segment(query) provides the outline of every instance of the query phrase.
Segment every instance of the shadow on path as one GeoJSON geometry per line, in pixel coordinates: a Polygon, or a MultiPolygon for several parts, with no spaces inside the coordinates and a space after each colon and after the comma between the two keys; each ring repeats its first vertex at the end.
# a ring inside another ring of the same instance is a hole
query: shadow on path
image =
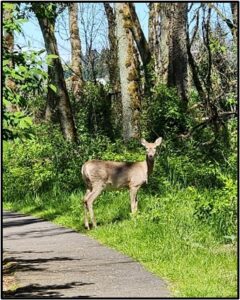
{"type": "Polygon", "coordinates": [[[75,259],[67,257],[59,257],[43,258],[29,259],[25,259],[13,257],[7,257],[3,259],[3,263],[6,264],[9,262],[10,263],[14,264],[14,271],[22,271],[26,272],[31,271],[42,271],[48,268],[40,267],[38,267],[44,263],[47,263],[53,261],[55,262],[60,261],[66,261],[81,260],[79,259],[75,259]]]}
{"type": "MultiPolygon", "coordinates": [[[[77,286],[93,285],[92,284],[94,283],[75,282],[71,282],[66,284],[60,285],[46,285],[32,284],[22,287],[18,288],[14,291],[8,291],[3,293],[4,298],[24,298],[22,299],[29,298],[65,298],[63,293],[62,293],[58,290],[64,290],[73,288],[77,286]]],[[[73,298],[89,298],[92,296],[84,295],[81,295],[72,297],[73,298]]]]}
{"type": "MultiPolygon", "coordinates": [[[[71,229],[61,228],[55,228],[45,229],[44,232],[41,230],[29,230],[25,232],[19,233],[14,233],[16,232],[6,235],[5,234],[5,238],[11,238],[11,240],[15,240],[24,238],[25,237],[36,238],[50,236],[54,236],[72,233],[74,233],[75,232],[71,229]]],[[[19,224],[22,225],[28,225],[26,224],[19,224]]],[[[10,224],[9,226],[11,226],[10,224]]],[[[15,226],[14,224],[13,226],[15,226]]]]}
{"type": "Polygon", "coordinates": [[[3,226],[4,228],[8,227],[21,226],[28,225],[34,223],[44,222],[44,220],[31,218],[26,218],[28,219],[22,220],[23,219],[11,221],[6,222],[6,221],[3,222],[3,226]]]}

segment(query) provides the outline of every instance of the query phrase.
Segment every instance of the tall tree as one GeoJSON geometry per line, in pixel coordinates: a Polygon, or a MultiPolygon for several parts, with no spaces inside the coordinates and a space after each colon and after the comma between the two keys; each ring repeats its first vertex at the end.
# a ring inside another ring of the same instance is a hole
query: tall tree
{"type": "Polygon", "coordinates": [[[137,52],[135,48],[132,34],[128,27],[129,26],[127,23],[129,12],[129,7],[128,3],[116,3],[116,33],[118,44],[118,60],[120,75],[121,90],[122,104],[123,126],[123,137],[126,142],[132,138],[138,138],[140,135],[140,114],[141,104],[140,100],[139,67],[139,61],[137,52]]]}
{"type": "Polygon", "coordinates": [[[54,30],[55,30],[55,23],[57,15],[57,4],[36,4],[32,3],[32,8],[38,20],[43,36],[47,53],[52,59],[51,67],[53,72],[51,73],[53,76],[52,81],[56,88],[56,93],[57,107],[61,129],[64,136],[66,140],[73,142],[77,142],[77,134],[74,122],[70,101],[65,82],[63,69],[62,66],[57,45],[57,43],[54,30]]]}
{"type": "Polygon", "coordinates": [[[113,91],[118,91],[120,83],[119,82],[119,71],[118,64],[115,63],[118,59],[117,55],[118,53],[117,48],[116,27],[116,18],[115,13],[113,9],[109,3],[105,2],[103,3],[108,22],[108,36],[110,49],[109,50],[107,58],[107,62],[109,73],[109,78],[113,91]]]}
{"type": "Polygon", "coordinates": [[[73,74],[71,78],[72,84],[72,91],[77,101],[79,99],[81,95],[83,84],[82,68],[81,55],[81,42],[79,33],[78,22],[78,3],[71,2],[73,3],[69,3],[69,22],[70,32],[71,54],[71,66],[73,74]]]}
{"type": "MultiPolygon", "coordinates": [[[[161,70],[166,64],[161,64],[161,58],[166,60],[167,61],[167,67],[168,65],[168,53],[163,54],[165,55],[160,56],[160,47],[159,43],[161,38],[160,33],[160,3],[150,2],[149,5],[149,23],[148,25],[149,47],[153,60],[154,67],[154,71],[157,76],[156,77],[157,82],[162,81],[161,77],[165,74],[167,74],[167,68],[165,67],[166,70],[161,70]]],[[[165,45],[166,50],[168,49],[167,44],[168,43],[162,44],[165,45]]],[[[166,82],[166,78],[164,81],[166,82]]]]}
{"type": "Polygon", "coordinates": [[[137,46],[143,65],[144,68],[146,68],[151,58],[151,53],[150,53],[148,44],[142,29],[137,15],[136,12],[134,4],[135,3],[128,3],[129,9],[129,13],[125,15],[125,19],[128,23],[126,22],[125,26],[129,25],[129,29],[131,30],[132,34],[137,46]],[[129,19],[127,20],[126,19],[127,17],[129,19]]]}
{"type": "Polygon", "coordinates": [[[171,37],[169,45],[169,63],[168,84],[177,88],[178,93],[180,96],[186,108],[187,108],[187,99],[188,77],[188,71],[187,40],[187,36],[186,32],[187,26],[187,3],[173,3],[172,6],[172,15],[170,23],[171,25],[170,29],[171,37]]]}
{"type": "Polygon", "coordinates": [[[125,27],[129,29],[131,32],[139,54],[141,59],[141,66],[144,72],[144,89],[146,94],[149,94],[151,89],[152,83],[151,77],[150,74],[149,64],[151,61],[151,54],[148,43],[146,39],[140,24],[140,22],[136,12],[134,4],[129,2],[128,5],[128,10],[125,11],[124,17],[125,23],[125,27]]]}
{"type": "Polygon", "coordinates": [[[154,67],[157,78],[157,82],[160,82],[176,87],[179,95],[185,105],[187,102],[187,86],[188,76],[187,67],[188,63],[187,56],[187,37],[186,33],[187,25],[187,3],[150,3],[149,22],[149,47],[154,60],[154,67]]]}

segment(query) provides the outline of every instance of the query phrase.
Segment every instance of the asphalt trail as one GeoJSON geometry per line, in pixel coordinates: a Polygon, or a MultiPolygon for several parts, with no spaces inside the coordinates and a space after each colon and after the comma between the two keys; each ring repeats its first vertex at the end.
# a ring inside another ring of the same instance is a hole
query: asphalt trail
{"type": "Polygon", "coordinates": [[[80,234],[72,230],[57,226],[49,222],[30,216],[5,211],[3,214],[3,249],[7,256],[11,261],[16,262],[17,268],[15,273],[18,286],[14,298],[93,298],[120,297],[129,297],[138,298],[142,297],[157,298],[163,298],[170,297],[170,293],[164,281],[144,269],[141,265],[130,258],[104,246],[95,240],[83,234],[80,234]]]}

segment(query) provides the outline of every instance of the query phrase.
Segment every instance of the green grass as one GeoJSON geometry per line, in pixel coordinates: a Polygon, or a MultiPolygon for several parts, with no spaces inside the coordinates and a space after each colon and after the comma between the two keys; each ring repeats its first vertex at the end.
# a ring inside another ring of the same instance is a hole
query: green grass
{"type": "MultiPolygon", "coordinates": [[[[141,263],[150,271],[167,280],[172,293],[176,297],[215,297],[219,298],[230,297],[237,297],[237,262],[236,245],[230,244],[223,244],[218,240],[214,231],[209,225],[198,221],[194,216],[194,198],[199,191],[190,188],[186,189],[172,189],[168,192],[158,195],[144,189],[140,191],[139,213],[135,216],[130,215],[130,205],[127,191],[105,192],[99,197],[94,206],[96,218],[99,225],[97,229],[92,230],[88,234],[97,239],[102,243],[130,256],[141,263]]],[[[82,191],[70,194],[65,193],[46,193],[41,196],[32,197],[28,196],[24,199],[6,202],[4,204],[5,209],[17,211],[35,215],[81,232],[86,232],[83,227],[82,191]]]]}

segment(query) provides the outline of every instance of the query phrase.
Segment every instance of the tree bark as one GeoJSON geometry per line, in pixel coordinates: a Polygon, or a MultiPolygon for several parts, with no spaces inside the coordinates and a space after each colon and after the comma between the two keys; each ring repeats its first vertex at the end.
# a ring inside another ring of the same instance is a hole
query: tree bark
{"type": "Polygon", "coordinates": [[[150,3],[149,22],[149,47],[151,51],[154,61],[154,68],[156,76],[156,83],[162,83],[167,84],[168,80],[169,72],[169,51],[171,40],[172,17],[172,13],[173,9],[172,4],[166,3],[150,3]]]}
{"type": "Polygon", "coordinates": [[[157,3],[150,3],[149,22],[149,47],[154,60],[154,68],[156,76],[156,83],[163,83],[176,88],[185,106],[187,105],[187,92],[188,76],[187,67],[188,63],[187,48],[187,37],[186,33],[187,23],[187,3],[164,3],[161,2],[157,3]]]}
{"type": "Polygon", "coordinates": [[[72,91],[74,96],[77,101],[80,100],[83,86],[82,66],[81,57],[81,42],[79,33],[78,22],[78,3],[69,3],[69,24],[70,32],[71,54],[71,66],[73,73],[72,78],[71,76],[72,86],[72,91]]]}
{"type": "MultiPolygon", "coordinates": [[[[154,67],[154,71],[156,75],[156,84],[162,81],[162,76],[160,76],[164,74],[162,70],[161,71],[161,66],[160,43],[161,38],[160,23],[160,3],[149,2],[149,21],[148,28],[149,34],[148,32],[149,38],[149,48],[153,59],[154,67]]],[[[168,60],[168,55],[164,55],[164,59],[165,58],[168,60]]],[[[167,46],[167,44],[164,45],[167,46]]]]}
{"type": "Polygon", "coordinates": [[[239,18],[239,13],[238,4],[239,6],[238,2],[231,2],[231,7],[233,23],[232,33],[235,43],[237,43],[238,32],[239,18]]]}
{"type": "Polygon", "coordinates": [[[188,72],[187,65],[188,67],[187,52],[187,36],[186,32],[187,24],[187,3],[175,3],[171,5],[173,9],[171,12],[171,37],[169,51],[169,61],[168,78],[168,82],[169,86],[173,86],[177,88],[178,93],[182,100],[186,109],[188,100],[187,98],[188,76],[188,72]]]}
{"type": "Polygon", "coordinates": [[[46,103],[45,116],[44,115],[45,121],[50,122],[56,123],[59,122],[58,103],[58,99],[55,92],[53,90],[50,86],[52,83],[54,86],[54,79],[53,81],[55,71],[53,67],[49,65],[48,66],[48,84],[47,99],[46,103]]]}
{"type": "MultiPolygon", "coordinates": [[[[150,61],[151,57],[148,44],[141,27],[138,17],[136,13],[134,4],[130,2],[128,3],[129,7],[129,16],[125,16],[130,19],[129,20],[129,29],[131,30],[132,34],[137,46],[142,62],[145,68],[150,61]]],[[[126,21],[125,24],[127,24],[126,21]]]]}
{"type": "Polygon", "coordinates": [[[132,34],[138,50],[142,62],[142,66],[144,71],[144,77],[145,81],[144,86],[144,93],[148,95],[150,94],[151,88],[153,84],[152,79],[150,72],[151,53],[149,47],[148,43],[145,37],[140,24],[138,17],[136,13],[134,4],[130,2],[128,4],[129,9],[129,13],[125,16],[125,27],[129,26],[129,28],[132,34]]]}
{"type": "Polygon", "coordinates": [[[116,3],[116,32],[118,43],[118,60],[120,75],[121,90],[122,104],[123,126],[123,138],[125,142],[126,142],[132,138],[140,138],[140,113],[141,105],[139,92],[140,88],[139,81],[139,62],[136,49],[134,48],[133,37],[131,32],[128,28],[128,26],[125,21],[126,21],[126,17],[129,13],[129,7],[127,3],[116,3]]]}
{"type": "Polygon", "coordinates": [[[56,97],[58,105],[57,106],[59,115],[59,119],[62,132],[65,139],[72,142],[77,142],[77,134],[74,122],[70,101],[65,82],[64,78],[64,74],[58,51],[56,38],[54,32],[55,26],[56,12],[50,11],[50,16],[46,16],[46,5],[41,5],[37,4],[31,6],[37,18],[40,25],[44,40],[46,49],[48,55],[56,55],[56,58],[52,58],[52,68],[54,76],[52,79],[53,84],[57,87],[56,97]]]}
{"type": "Polygon", "coordinates": [[[118,51],[116,33],[116,17],[112,7],[111,7],[109,3],[105,2],[103,3],[108,22],[108,35],[109,43],[110,47],[108,55],[107,64],[109,72],[109,78],[113,91],[113,93],[117,93],[120,89],[119,75],[119,71],[118,64],[115,63],[118,61],[118,55],[117,57],[118,51]]]}

